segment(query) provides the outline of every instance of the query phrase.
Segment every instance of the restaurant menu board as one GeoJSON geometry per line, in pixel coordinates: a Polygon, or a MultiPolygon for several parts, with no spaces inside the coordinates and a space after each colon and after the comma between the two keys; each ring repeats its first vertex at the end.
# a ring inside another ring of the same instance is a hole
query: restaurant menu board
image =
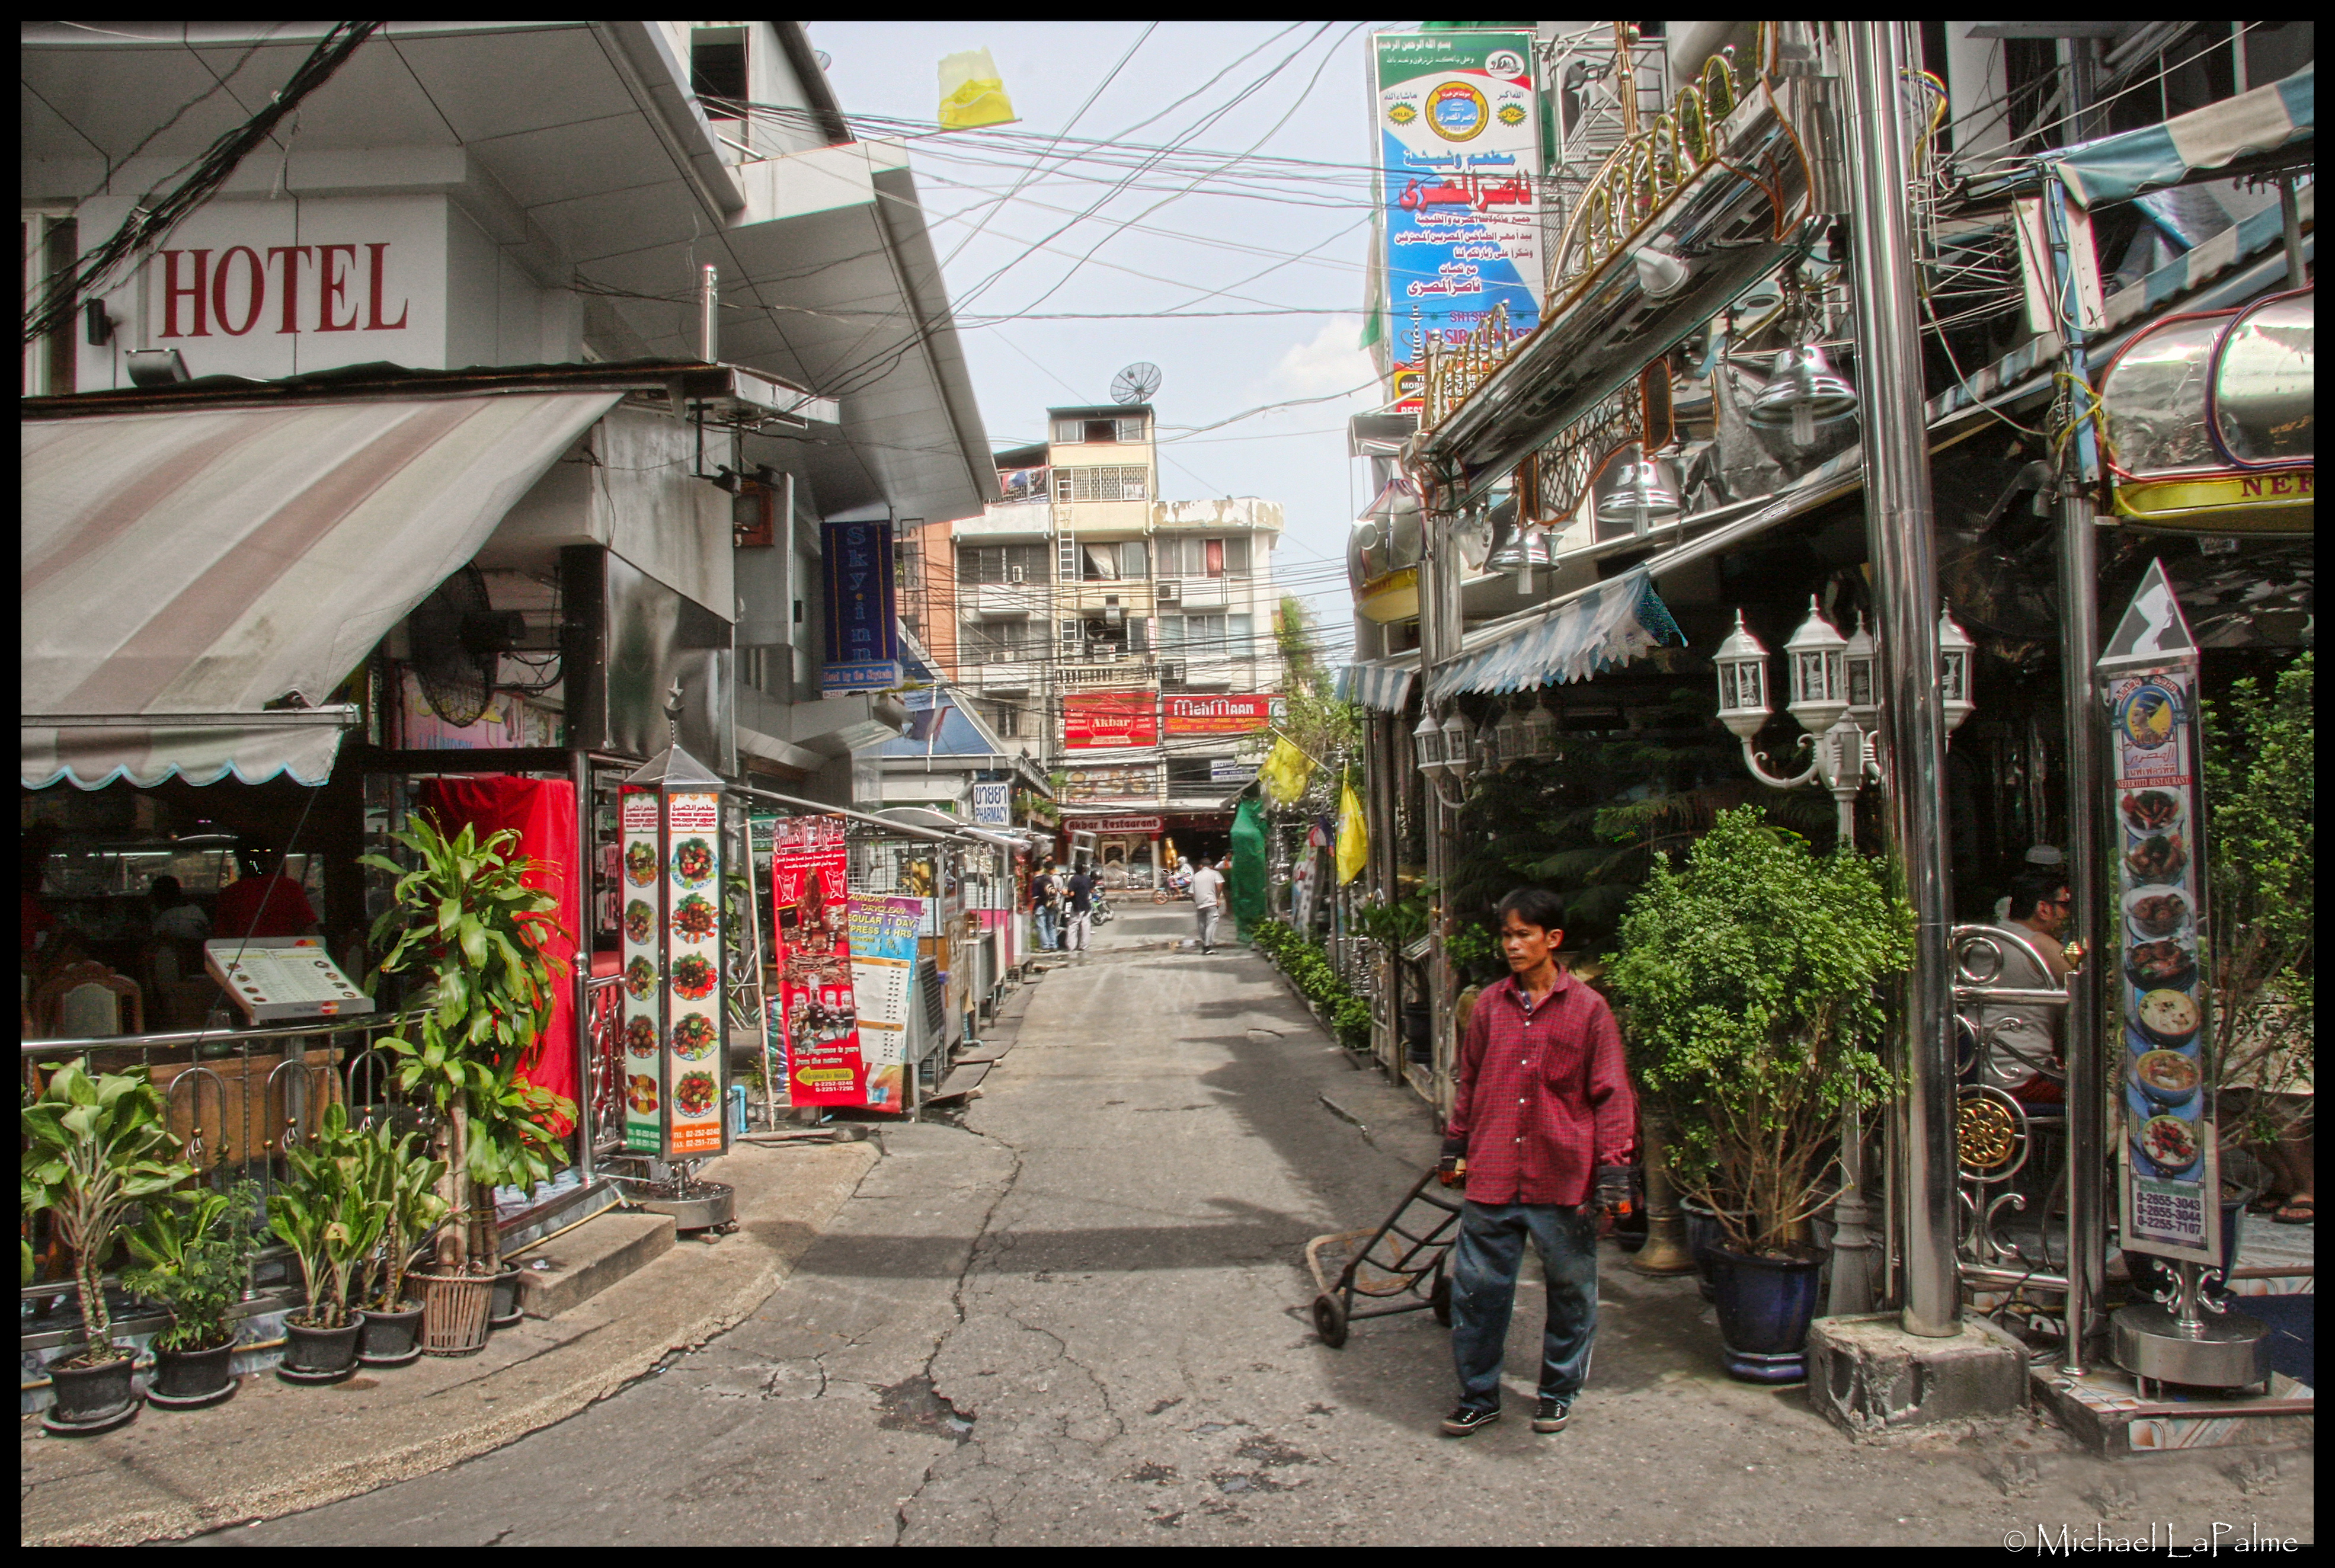
{"type": "Polygon", "coordinates": [[[850,950],[861,1057],[868,1107],[897,1112],[905,1110],[907,1027],[917,952],[917,935],[925,917],[924,899],[900,896],[855,897],[850,909],[850,950]]]}
{"type": "Polygon", "coordinates": [[[2122,1114],[2121,1240],[2125,1251],[2220,1264],[2218,1155],[2210,1066],[2204,1054],[2209,1004],[2207,954],[2202,952],[2205,894],[2195,653],[2160,568],[2153,568],[2100,665],[2110,725],[2116,905],[2111,930],[2122,954],[2117,978],[2123,1019],[2118,1100],[2122,1114]]]}
{"type": "Polygon", "coordinates": [[[670,1161],[719,1155],[724,1147],[722,1107],[723,1021],[721,1004],[720,795],[711,791],[677,791],[664,797],[654,788],[626,786],[620,805],[622,888],[621,945],[625,1061],[625,1147],[670,1161]]]}
{"type": "Polygon", "coordinates": [[[773,930],[779,963],[780,1017],[786,1047],[790,1103],[862,1106],[870,1102],[857,1027],[852,960],[845,824],[841,817],[818,816],[789,818],[779,823],[772,855],[773,930]]]}
{"type": "Polygon", "coordinates": [[[220,939],[205,943],[206,966],[210,976],[255,1024],[279,1020],[371,1012],[376,1004],[330,960],[319,938],[305,937],[220,939]]]}

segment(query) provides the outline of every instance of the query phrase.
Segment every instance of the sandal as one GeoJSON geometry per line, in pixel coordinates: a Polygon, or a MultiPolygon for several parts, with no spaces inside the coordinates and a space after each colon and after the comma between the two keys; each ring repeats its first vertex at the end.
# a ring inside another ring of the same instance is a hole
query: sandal
{"type": "Polygon", "coordinates": [[[2272,1215],[2273,1223],[2281,1224],[2310,1224],[2315,1222],[2314,1204],[2312,1198],[2291,1198],[2272,1215]]]}

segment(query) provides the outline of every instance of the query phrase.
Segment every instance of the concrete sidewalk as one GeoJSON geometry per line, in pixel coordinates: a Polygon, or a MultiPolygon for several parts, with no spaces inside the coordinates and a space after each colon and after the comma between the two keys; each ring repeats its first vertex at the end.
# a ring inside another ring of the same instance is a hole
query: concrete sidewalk
{"type": "Polygon", "coordinates": [[[748,1317],[775,1292],[882,1156],[877,1141],[768,1147],[742,1144],[705,1173],[737,1188],[739,1230],[708,1242],[684,1238],[645,1267],[560,1316],[496,1331],[480,1354],[361,1373],[339,1386],[295,1388],[268,1374],[251,1375],[226,1405],[188,1413],[148,1408],[126,1428],[84,1439],[48,1437],[34,1417],[20,1419],[20,1544],[129,1544],[294,1513],[451,1466],[563,1419],[748,1317]]]}

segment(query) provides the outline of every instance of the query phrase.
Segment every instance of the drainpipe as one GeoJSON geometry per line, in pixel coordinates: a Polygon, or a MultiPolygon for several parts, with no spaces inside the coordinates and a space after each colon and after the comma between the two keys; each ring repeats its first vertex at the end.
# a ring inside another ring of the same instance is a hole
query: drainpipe
{"type": "Polygon", "coordinates": [[[702,361],[709,364],[719,363],[719,343],[718,322],[719,295],[718,269],[712,263],[701,266],[698,296],[699,313],[699,343],[702,361]]]}
{"type": "Polygon", "coordinates": [[[1897,1011],[1895,1045],[1907,1086],[1902,1108],[1905,1216],[1903,1328],[1913,1336],[1949,1338],[1960,1332],[1961,1291],[1955,1254],[1954,1082],[1951,1028],[1944,734],[1939,683],[1936,559],[1923,393],[1923,363],[1911,265],[1914,247],[1907,197],[1910,160],[1896,84],[1913,57],[1904,24],[1893,22],[1846,23],[1848,109],[1844,126],[1852,201],[1852,236],[1867,530],[1881,630],[1884,789],[1891,845],[1916,918],[1916,957],[1897,1011]]]}

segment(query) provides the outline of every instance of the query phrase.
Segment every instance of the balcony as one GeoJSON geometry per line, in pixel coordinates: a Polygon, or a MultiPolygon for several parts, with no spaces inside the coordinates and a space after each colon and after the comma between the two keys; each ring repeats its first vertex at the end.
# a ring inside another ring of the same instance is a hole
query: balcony
{"type": "Polygon", "coordinates": [[[1156,677],[1156,666],[1148,655],[1128,655],[1064,662],[1055,672],[1058,683],[1066,690],[1094,690],[1149,685],[1156,677]]]}
{"type": "Polygon", "coordinates": [[[988,506],[979,517],[957,519],[952,526],[952,536],[958,540],[1037,540],[1050,536],[1053,528],[1053,508],[1047,500],[1040,500],[988,506]]]}
{"type": "Polygon", "coordinates": [[[961,595],[960,607],[983,617],[1025,618],[1049,613],[1051,591],[1049,584],[1042,581],[1002,584],[984,583],[973,586],[968,605],[961,595]]]}
{"type": "Polygon", "coordinates": [[[1042,662],[1021,651],[969,655],[959,662],[957,682],[979,692],[1009,692],[1034,691],[1042,684],[1042,662]]]}
{"type": "Polygon", "coordinates": [[[1177,578],[1162,577],[1159,585],[1158,602],[1163,607],[1177,604],[1188,610],[1210,610],[1226,608],[1228,599],[1226,578],[1199,576],[1177,578]],[[1172,596],[1169,589],[1169,584],[1174,584],[1172,596]]]}

